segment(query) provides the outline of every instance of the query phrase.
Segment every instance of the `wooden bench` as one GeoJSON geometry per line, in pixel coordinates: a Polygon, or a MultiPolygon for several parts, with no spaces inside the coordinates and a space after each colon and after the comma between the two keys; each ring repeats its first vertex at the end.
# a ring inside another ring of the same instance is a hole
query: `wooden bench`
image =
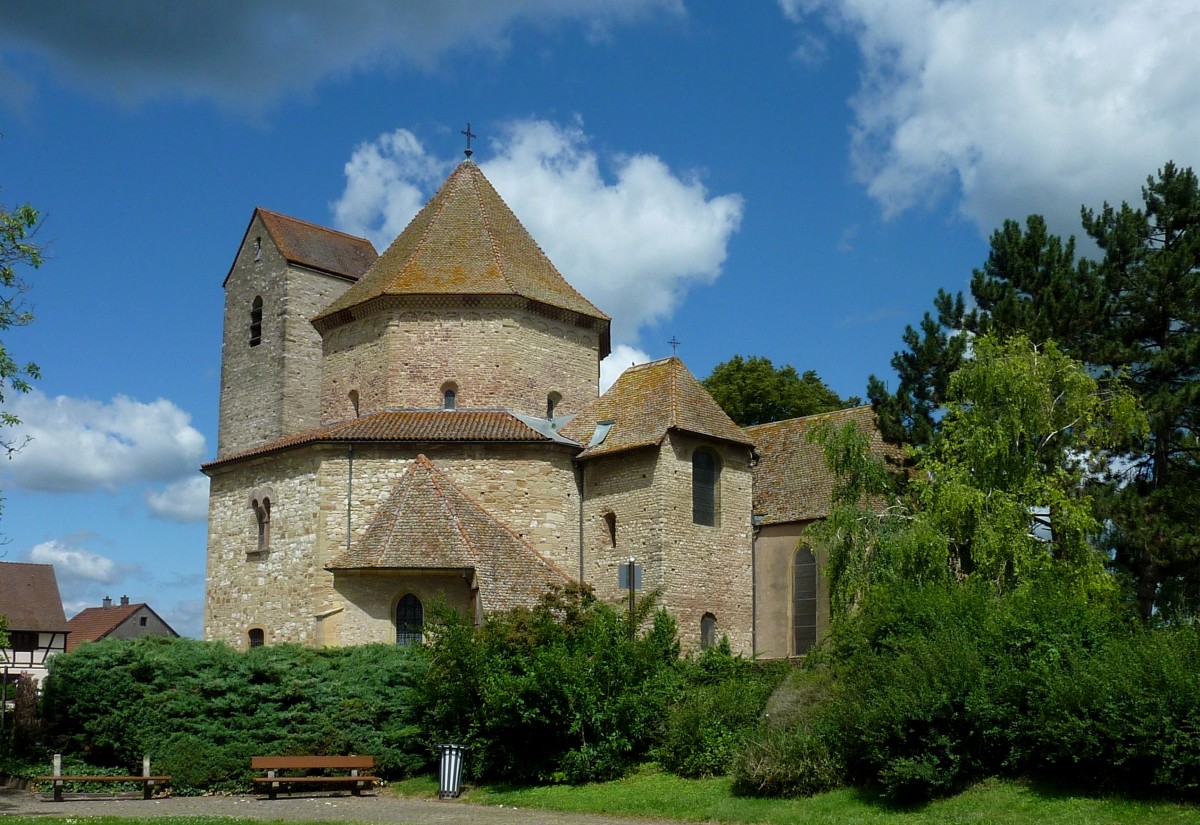
{"type": "Polygon", "coordinates": [[[376,767],[373,756],[272,756],[268,757],[252,757],[252,770],[266,770],[267,776],[254,776],[253,781],[256,787],[266,786],[265,791],[273,801],[284,785],[349,786],[352,793],[357,797],[364,788],[370,789],[373,784],[379,781],[377,776],[360,774],[360,771],[371,771],[376,767]],[[310,771],[349,771],[348,774],[330,775],[326,773],[313,775],[310,771]],[[304,774],[280,774],[279,771],[304,771],[304,774]]]}
{"type": "Polygon", "coordinates": [[[53,798],[55,802],[64,802],[64,786],[66,782],[110,783],[122,782],[142,785],[143,799],[150,799],[155,788],[169,786],[171,778],[169,775],[150,775],[150,756],[143,757],[143,775],[136,776],[63,775],[61,766],[62,760],[61,754],[55,754],[53,758],[53,775],[35,777],[37,782],[53,782],[53,798]]]}

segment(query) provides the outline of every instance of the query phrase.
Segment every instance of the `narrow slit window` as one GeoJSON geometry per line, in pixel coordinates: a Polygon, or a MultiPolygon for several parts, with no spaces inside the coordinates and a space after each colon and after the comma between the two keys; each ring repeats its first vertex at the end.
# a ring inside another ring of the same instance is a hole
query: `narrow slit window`
{"type": "Polygon", "coordinates": [[[716,640],[717,621],[715,616],[711,613],[705,613],[701,620],[700,627],[700,645],[702,650],[706,650],[715,646],[716,640]]]}
{"type": "Polygon", "coordinates": [[[252,303],[250,329],[250,337],[249,346],[255,347],[260,345],[262,338],[263,301],[261,296],[256,296],[252,303]]]}
{"type": "Polygon", "coordinates": [[[610,547],[615,548],[617,545],[617,519],[615,513],[610,511],[604,514],[603,518],[607,529],[610,542],[610,547]]]}

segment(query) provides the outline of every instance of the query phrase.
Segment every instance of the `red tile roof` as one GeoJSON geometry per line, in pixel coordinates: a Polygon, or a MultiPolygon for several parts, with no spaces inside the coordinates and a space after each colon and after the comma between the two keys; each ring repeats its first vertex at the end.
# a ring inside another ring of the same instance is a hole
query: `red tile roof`
{"type": "Polygon", "coordinates": [[[744,431],[754,442],[760,458],[754,469],[754,514],[765,524],[805,521],[826,517],[829,513],[835,478],[829,469],[821,445],[809,440],[810,434],[825,423],[839,427],[851,422],[870,433],[872,450],[881,454],[887,454],[895,450],[885,444],[879,432],[872,408],[867,405],[848,409],[748,427],[744,431]]]}
{"type": "Polygon", "coordinates": [[[533,605],[549,587],[570,581],[568,576],[540,554],[527,542],[484,509],[422,455],[418,456],[400,479],[363,537],[349,550],[335,557],[326,567],[332,570],[474,569],[482,605],[487,612],[506,609],[520,604],[533,605]]]}
{"type": "Polygon", "coordinates": [[[9,630],[30,631],[63,632],[67,630],[67,623],[57,583],[53,565],[10,562],[0,562],[0,614],[6,617],[9,630]]]}
{"type": "Polygon", "coordinates": [[[360,278],[378,258],[377,252],[368,240],[260,208],[255,210],[282,255],[291,263],[356,280],[360,278]]]}
{"type": "Polygon", "coordinates": [[[670,429],[675,429],[748,446],[753,442],[726,414],[676,356],[632,367],[623,372],[606,393],[595,400],[561,431],[565,436],[588,446],[599,422],[615,422],[602,442],[585,448],[580,459],[640,447],[661,444],[670,429]]]}
{"type": "Polygon", "coordinates": [[[459,165],[429,202],[355,285],[317,316],[314,323],[384,296],[473,295],[518,296],[543,305],[567,311],[602,326],[605,341],[610,318],[587,300],[565,280],[475,164],[467,160],[459,165]]]}
{"type": "Polygon", "coordinates": [[[146,604],[142,603],[85,608],[67,623],[72,635],[68,637],[67,651],[72,650],[84,641],[96,641],[103,638],[124,622],[146,604]]]}
{"type": "Polygon", "coordinates": [[[312,443],[404,442],[411,443],[446,442],[554,442],[551,438],[536,431],[510,412],[499,410],[417,410],[413,411],[387,411],[298,433],[236,453],[221,457],[204,465],[203,470],[227,463],[312,443]]]}

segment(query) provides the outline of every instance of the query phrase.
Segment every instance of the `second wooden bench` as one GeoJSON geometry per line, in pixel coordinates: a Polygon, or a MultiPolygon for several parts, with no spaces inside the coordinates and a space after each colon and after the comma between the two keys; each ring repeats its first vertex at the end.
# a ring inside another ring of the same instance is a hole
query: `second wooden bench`
{"type": "Polygon", "coordinates": [[[369,790],[379,777],[362,773],[374,770],[376,762],[372,756],[268,756],[264,757],[252,757],[252,770],[268,772],[266,776],[257,776],[252,780],[260,792],[265,791],[273,801],[284,786],[349,786],[352,793],[357,796],[364,788],[369,790]],[[349,771],[349,773],[330,774],[326,771],[349,771]],[[322,771],[318,775],[312,771],[322,771]]]}

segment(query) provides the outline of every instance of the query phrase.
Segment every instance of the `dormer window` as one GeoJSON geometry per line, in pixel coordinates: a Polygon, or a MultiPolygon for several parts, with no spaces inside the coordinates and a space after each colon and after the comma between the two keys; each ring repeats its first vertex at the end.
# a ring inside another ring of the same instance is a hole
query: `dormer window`
{"type": "Polygon", "coordinates": [[[256,348],[261,342],[262,334],[263,301],[261,296],[256,296],[252,302],[250,326],[250,338],[249,345],[256,348]]]}

